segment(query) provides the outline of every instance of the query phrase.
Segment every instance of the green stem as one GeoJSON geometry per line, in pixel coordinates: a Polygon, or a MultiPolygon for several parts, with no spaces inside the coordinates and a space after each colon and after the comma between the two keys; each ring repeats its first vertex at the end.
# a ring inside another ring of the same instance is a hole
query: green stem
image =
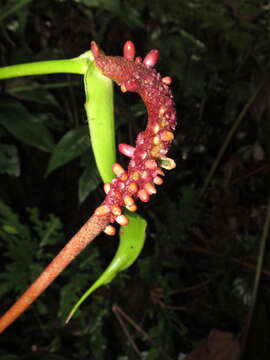
{"type": "Polygon", "coordinates": [[[85,74],[89,65],[89,61],[92,61],[92,55],[89,50],[87,52],[76,58],[61,60],[54,60],[37,62],[15,65],[0,68],[0,79],[5,79],[9,78],[25,76],[34,75],[40,75],[56,73],[66,73],[85,74]]]}
{"type": "Polygon", "coordinates": [[[9,16],[17,12],[23,8],[25,6],[33,0],[20,0],[18,3],[13,6],[9,8],[6,11],[5,8],[0,16],[0,21],[2,21],[9,16]]]}

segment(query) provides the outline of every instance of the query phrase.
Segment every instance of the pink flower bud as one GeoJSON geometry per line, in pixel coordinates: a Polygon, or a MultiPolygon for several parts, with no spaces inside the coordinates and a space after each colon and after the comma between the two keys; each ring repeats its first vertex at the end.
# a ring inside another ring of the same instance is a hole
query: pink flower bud
{"type": "Polygon", "coordinates": [[[129,157],[133,157],[134,151],[135,151],[135,147],[131,146],[132,145],[125,144],[121,143],[123,144],[119,144],[118,148],[120,152],[121,153],[126,156],[129,157]]]}
{"type": "Polygon", "coordinates": [[[129,40],[130,41],[126,41],[123,48],[123,54],[124,58],[130,61],[133,61],[135,56],[135,46],[133,42],[129,40]]]}
{"type": "Polygon", "coordinates": [[[154,67],[158,60],[159,55],[159,51],[155,49],[154,49],[150,51],[145,57],[143,61],[143,65],[144,64],[148,67],[154,67]]]}

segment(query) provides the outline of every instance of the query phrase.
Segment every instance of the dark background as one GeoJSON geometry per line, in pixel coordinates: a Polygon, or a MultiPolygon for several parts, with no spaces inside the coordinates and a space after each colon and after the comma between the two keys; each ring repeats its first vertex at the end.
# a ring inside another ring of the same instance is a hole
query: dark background
{"type": "MultiPolygon", "coordinates": [[[[167,173],[165,183],[149,203],[140,205],[139,213],[148,220],[146,245],[136,264],[116,278],[110,286],[101,288],[91,296],[68,326],[64,326],[65,317],[74,303],[107,266],[117,247],[117,239],[100,236],[0,338],[0,360],[23,359],[55,360],[70,359],[181,359],[214,329],[235,334],[239,339],[247,334],[247,319],[258,258],[265,258],[255,310],[246,345],[245,359],[269,359],[270,338],[269,247],[259,253],[265,221],[268,212],[270,136],[269,101],[270,6],[268,1],[252,0],[135,1],[105,0],[61,0],[21,1],[2,0],[0,7],[0,66],[27,62],[75,57],[88,50],[91,39],[95,40],[108,55],[121,55],[123,43],[130,39],[136,44],[137,54],[143,56],[152,48],[158,48],[161,54],[157,69],[163,76],[168,75],[173,78],[172,89],[177,107],[178,123],[175,140],[169,156],[176,160],[177,168],[167,173]],[[215,172],[209,172],[216,163],[215,172]]],[[[57,144],[67,132],[81,131],[87,135],[83,85],[81,76],[57,75],[16,78],[0,82],[0,237],[1,268],[0,277],[1,312],[8,308],[88,217],[104,195],[87,141],[79,146],[74,139],[75,155],[60,159],[60,166],[46,175],[51,156],[57,144]]],[[[146,114],[141,100],[134,94],[123,94],[115,89],[116,141],[131,143],[145,124],[146,114]]],[[[213,359],[205,356],[195,359],[213,359]]],[[[218,351],[225,353],[221,345],[218,351]]]]}

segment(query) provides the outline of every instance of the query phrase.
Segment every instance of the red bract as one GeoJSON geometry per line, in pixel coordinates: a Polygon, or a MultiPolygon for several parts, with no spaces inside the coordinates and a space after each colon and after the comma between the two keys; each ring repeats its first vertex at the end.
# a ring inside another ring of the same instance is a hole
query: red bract
{"type": "MultiPolygon", "coordinates": [[[[131,158],[127,170],[124,170],[120,164],[116,163],[113,166],[113,171],[117,177],[110,183],[105,183],[104,188],[106,195],[105,199],[101,206],[96,210],[95,215],[100,216],[110,213],[110,219],[112,223],[116,221],[121,225],[127,225],[128,221],[125,215],[122,214],[122,207],[126,207],[129,211],[136,211],[137,209],[135,202],[138,198],[144,202],[148,202],[151,195],[156,193],[156,189],[155,185],[162,185],[163,179],[159,176],[164,174],[161,168],[169,170],[175,168],[175,160],[165,157],[174,138],[174,132],[176,124],[176,113],[172,94],[169,88],[172,80],[169,76],[161,78],[160,74],[152,67],[156,64],[159,54],[158,50],[151,50],[143,60],[139,57],[135,57],[135,47],[132,41],[127,41],[123,48],[124,57],[102,56],[96,43],[92,42],[91,49],[95,58],[95,65],[100,69],[103,74],[116,82],[121,88],[123,92],[129,91],[138,93],[144,102],[147,109],[148,117],[147,125],[146,129],[138,134],[135,147],[125,144],[119,144],[119,151],[123,154],[131,158]]],[[[110,235],[114,234],[111,224],[105,232],[110,235]]]]}

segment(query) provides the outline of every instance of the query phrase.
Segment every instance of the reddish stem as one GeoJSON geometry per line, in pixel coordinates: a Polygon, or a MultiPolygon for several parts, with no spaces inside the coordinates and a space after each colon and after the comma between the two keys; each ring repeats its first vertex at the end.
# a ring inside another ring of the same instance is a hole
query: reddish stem
{"type": "Polygon", "coordinates": [[[102,232],[109,223],[110,219],[110,215],[107,215],[99,217],[93,215],[88,220],[72,238],[44,270],[34,282],[8,310],[0,319],[0,333],[2,332],[11,324],[34,302],[37,297],[45,291],[45,290],[55,279],[74,259],[84,248],[98,236],[100,232],[102,232]]]}

